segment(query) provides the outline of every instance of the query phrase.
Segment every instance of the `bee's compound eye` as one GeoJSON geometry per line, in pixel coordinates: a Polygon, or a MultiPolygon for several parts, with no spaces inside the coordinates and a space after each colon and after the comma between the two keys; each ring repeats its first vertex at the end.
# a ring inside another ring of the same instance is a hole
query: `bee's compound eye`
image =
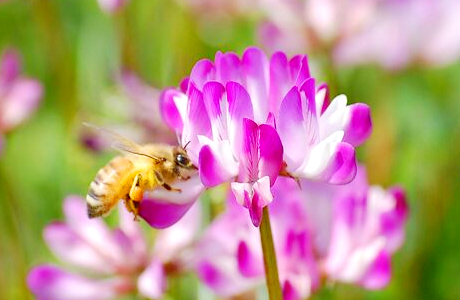
{"type": "Polygon", "coordinates": [[[189,159],[185,156],[182,154],[177,154],[176,159],[175,159],[177,164],[181,165],[179,166],[187,167],[190,163],[189,159]]]}

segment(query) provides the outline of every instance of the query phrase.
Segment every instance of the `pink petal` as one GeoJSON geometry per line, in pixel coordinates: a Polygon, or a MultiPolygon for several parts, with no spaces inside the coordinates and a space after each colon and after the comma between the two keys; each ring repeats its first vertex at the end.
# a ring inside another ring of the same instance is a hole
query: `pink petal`
{"type": "Polygon", "coordinates": [[[119,213],[119,226],[121,230],[128,239],[129,245],[131,250],[129,255],[135,257],[135,262],[142,264],[147,260],[148,254],[147,244],[141,227],[139,223],[133,219],[133,215],[128,210],[124,208],[122,203],[120,203],[118,211],[119,213]]]}
{"type": "Polygon", "coordinates": [[[404,226],[407,219],[408,213],[408,206],[406,200],[406,195],[404,190],[400,187],[392,187],[388,192],[395,200],[394,208],[390,211],[386,212],[381,215],[380,219],[382,230],[382,234],[386,236],[387,240],[387,244],[386,249],[391,252],[395,251],[397,249],[401,246],[404,241],[405,235],[405,230],[404,226]]]}
{"type": "Polygon", "coordinates": [[[254,47],[249,47],[244,53],[242,59],[242,64],[246,79],[246,87],[251,99],[254,110],[254,115],[255,121],[260,123],[266,120],[268,113],[268,105],[269,69],[269,63],[267,58],[263,52],[259,49],[254,47]]]}
{"type": "Polygon", "coordinates": [[[186,77],[182,79],[179,85],[180,89],[180,91],[183,91],[181,92],[185,94],[187,93],[190,81],[190,78],[188,77],[186,77]]]}
{"type": "Polygon", "coordinates": [[[201,281],[215,293],[221,297],[230,297],[241,293],[257,286],[257,283],[242,276],[239,272],[236,265],[236,261],[232,261],[220,259],[215,261],[211,260],[206,260],[202,261],[196,266],[197,274],[201,281]]]}
{"type": "Polygon", "coordinates": [[[302,105],[299,91],[298,91],[297,87],[293,87],[288,93],[283,100],[280,107],[279,116],[277,124],[277,129],[284,147],[284,154],[287,165],[291,169],[295,169],[299,167],[305,158],[307,149],[307,139],[306,141],[307,134],[303,125],[304,117],[303,119],[302,105]]]}
{"type": "Polygon", "coordinates": [[[255,254],[246,242],[241,241],[238,246],[237,254],[238,268],[242,275],[246,277],[256,277],[264,275],[264,270],[263,259],[255,254]]]}
{"type": "MultiPolygon", "coordinates": [[[[303,83],[299,90],[300,90],[302,96],[306,96],[303,101],[306,122],[310,123],[316,122],[317,113],[316,108],[316,99],[315,78],[307,78],[303,83]]],[[[311,130],[317,131],[317,128],[312,127],[311,130]]],[[[308,124],[307,123],[307,127],[309,128],[312,126],[308,124]]]]}
{"type": "Polygon", "coordinates": [[[179,91],[171,88],[170,89],[166,89],[161,93],[160,98],[160,110],[162,118],[167,125],[172,129],[177,132],[182,132],[183,128],[183,121],[178,109],[176,106],[175,98],[177,99],[181,99],[180,96],[186,101],[185,95],[179,91]]]}
{"type": "MultiPolygon", "coordinates": [[[[211,126],[204,102],[202,93],[198,90],[196,86],[191,82],[189,86],[189,98],[187,110],[188,123],[187,124],[187,132],[185,132],[185,127],[183,132],[182,141],[184,145],[189,142],[191,142],[190,148],[197,148],[193,144],[198,142],[197,137],[198,135],[211,136],[211,126]]],[[[196,160],[192,159],[194,162],[196,160]]]]}
{"type": "Polygon", "coordinates": [[[243,129],[242,133],[243,137],[243,141],[241,153],[240,158],[240,163],[239,182],[254,182],[259,178],[258,174],[259,152],[259,145],[260,137],[259,128],[257,124],[253,121],[245,118],[243,121],[243,129]]]}
{"type": "Polygon", "coordinates": [[[207,187],[213,187],[227,181],[236,176],[238,172],[237,165],[230,151],[230,145],[225,141],[212,144],[213,145],[204,145],[201,149],[199,156],[199,172],[202,183],[207,187]]]}
{"type": "Polygon", "coordinates": [[[254,183],[246,183],[232,182],[231,187],[234,194],[238,203],[243,206],[249,209],[251,219],[254,226],[258,227],[262,219],[262,209],[270,203],[272,202],[273,198],[270,188],[270,180],[268,176],[264,176],[266,177],[261,178],[254,183]]]}
{"type": "Polygon", "coordinates": [[[227,139],[226,116],[226,111],[222,111],[222,107],[225,90],[224,86],[218,82],[207,82],[203,88],[203,98],[207,113],[209,117],[212,126],[213,138],[215,140],[220,140],[227,139]]]}
{"type": "Polygon", "coordinates": [[[326,180],[330,183],[335,184],[345,184],[351,182],[354,178],[356,174],[357,167],[356,163],[355,150],[350,144],[346,143],[339,143],[337,146],[336,151],[334,155],[329,162],[328,166],[321,176],[326,180]]]}
{"type": "Polygon", "coordinates": [[[286,280],[283,285],[282,287],[283,299],[286,300],[298,300],[302,299],[302,298],[299,294],[295,286],[288,280],[286,280]]]}
{"type": "Polygon", "coordinates": [[[193,202],[187,203],[182,205],[162,202],[152,199],[147,198],[142,200],[139,209],[139,216],[143,218],[149,225],[155,228],[160,229],[166,228],[173,225],[179,221],[185,214],[190,208],[193,204],[193,202]]]}
{"type": "Polygon", "coordinates": [[[231,52],[225,53],[218,51],[215,56],[216,78],[218,81],[225,85],[227,82],[231,81],[238,82],[242,83],[242,77],[241,62],[237,54],[231,52]]]}
{"type": "Polygon", "coordinates": [[[308,63],[308,58],[304,55],[295,55],[289,62],[291,77],[294,81],[295,82],[295,86],[300,87],[303,85],[304,81],[311,77],[310,74],[308,63]]]}
{"type": "Polygon", "coordinates": [[[358,146],[364,142],[370,135],[372,131],[372,123],[370,115],[370,109],[368,105],[361,103],[357,103],[349,106],[349,119],[345,129],[345,133],[343,141],[348,143],[354,146],[358,146]]]}
{"type": "Polygon", "coordinates": [[[145,198],[141,201],[139,209],[139,216],[146,220],[153,228],[165,228],[170,226],[177,222],[190,208],[202,192],[204,188],[198,176],[194,176],[186,181],[177,181],[173,187],[181,189],[183,192],[177,192],[165,190],[160,188],[144,194],[145,198]]]}
{"type": "Polygon", "coordinates": [[[306,134],[307,147],[316,144],[320,139],[320,130],[317,117],[316,106],[315,82],[314,78],[308,78],[303,84],[300,89],[301,96],[302,102],[302,109],[304,116],[304,130],[306,134]]]}
{"type": "Polygon", "coordinates": [[[356,164],[355,151],[353,147],[347,143],[335,142],[341,139],[341,133],[338,132],[324,140],[313,148],[307,161],[298,171],[294,172],[297,175],[312,179],[324,181],[334,184],[344,184],[352,181],[356,174],[356,164]]]}
{"type": "Polygon", "coordinates": [[[365,288],[374,290],[377,289],[381,289],[385,287],[390,281],[391,277],[391,259],[389,255],[383,250],[374,261],[360,282],[365,288]]]}
{"type": "Polygon", "coordinates": [[[234,82],[228,82],[226,86],[227,94],[227,99],[229,108],[229,118],[228,137],[232,145],[233,152],[235,156],[239,156],[240,154],[243,137],[243,135],[241,134],[243,126],[243,119],[246,118],[252,119],[254,115],[250,96],[246,90],[241,84],[234,82]]]}
{"type": "Polygon", "coordinates": [[[137,287],[140,294],[145,297],[149,299],[157,299],[161,298],[166,290],[166,286],[167,286],[165,270],[164,271],[163,265],[160,260],[153,259],[150,264],[139,277],[137,287]]]}
{"type": "Polygon", "coordinates": [[[282,166],[283,158],[283,146],[276,130],[270,125],[263,124],[259,126],[260,137],[259,138],[259,161],[258,165],[259,171],[258,177],[269,176],[270,180],[270,185],[273,185],[278,176],[282,166]]]}
{"type": "Polygon", "coordinates": [[[44,231],[44,238],[51,251],[64,262],[66,262],[78,267],[90,270],[96,273],[109,274],[116,271],[116,266],[114,266],[112,261],[101,253],[87,241],[63,223],[54,223],[47,226],[44,231]]]}
{"type": "Polygon", "coordinates": [[[270,126],[276,129],[277,128],[276,125],[276,120],[274,114],[270,112],[268,115],[267,119],[265,123],[265,124],[270,126]]]}
{"type": "Polygon", "coordinates": [[[2,102],[2,108],[0,112],[0,128],[4,131],[9,130],[17,126],[32,114],[36,109],[42,96],[43,90],[41,85],[37,80],[25,79],[20,78],[13,82],[9,88],[2,102]]]}
{"type": "Polygon", "coordinates": [[[9,48],[4,51],[0,59],[0,88],[2,84],[7,85],[15,80],[19,76],[21,69],[21,60],[18,52],[14,48],[9,48]]]}
{"type": "Polygon", "coordinates": [[[27,284],[29,288],[38,300],[98,300],[113,299],[134,290],[128,280],[120,279],[93,280],[65,271],[53,266],[45,265],[33,268],[29,273],[27,279],[27,284]]]}
{"type": "Polygon", "coordinates": [[[205,83],[207,82],[215,79],[215,70],[214,65],[211,60],[206,59],[202,59],[195,64],[191,72],[190,77],[190,82],[194,84],[199,90],[202,90],[205,83]]]}
{"type": "MultiPolygon", "coordinates": [[[[217,217],[209,227],[207,227],[198,243],[193,254],[195,260],[194,267],[203,283],[210,288],[221,297],[226,297],[238,294],[242,292],[255,287],[262,278],[247,278],[243,276],[238,269],[237,254],[238,245],[241,240],[246,238],[250,241],[255,241],[255,244],[259,243],[258,234],[258,230],[252,226],[248,219],[244,214],[245,209],[238,205],[233,205],[231,209],[217,217]]],[[[230,192],[229,197],[230,204],[235,202],[230,192]]]]}
{"type": "Polygon", "coordinates": [[[286,55],[282,52],[277,52],[272,55],[270,62],[270,112],[278,112],[282,101],[286,94],[289,90],[293,84],[290,77],[288,61],[286,55]]]}
{"type": "Polygon", "coordinates": [[[186,247],[191,246],[193,242],[197,239],[201,226],[201,206],[199,201],[196,201],[190,209],[178,222],[170,227],[160,231],[158,233],[155,240],[154,255],[163,262],[175,261],[176,262],[180,261],[180,254],[186,247]]]}
{"type": "Polygon", "coordinates": [[[316,99],[317,105],[318,105],[319,101],[321,103],[319,107],[317,106],[317,113],[318,112],[322,115],[330,104],[330,93],[327,84],[323,83],[317,89],[316,99]],[[318,99],[318,96],[321,96],[321,99],[318,99]]]}
{"type": "Polygon", "coordinates": [[[277,177],[282,165],[283,149],[280,139],[276,131],[272,126],[264,124],[259,126],[253,121],[249,119],[243,119],[243,141],[242,150],[240,158],[240,167],[239,180],[242,182],[254,182],[259,178],[265,176],[269,176],[271,185],[273,184],[277,177]]]}
{"type": "Polygon", "coordinates": [[[324,112],[320,117],[320,137],[326,137],[338,131],[343,131],[345,128],[350,117],[350,108],[347,104],[347,97],[344,95],[339,95],[333,99],[333,100],[324,112]]]}
{"type": "Polygon", "coordinates": [[[246,208],[250,207],[252,192],[253,194],[252,188],[252,184],[248,183],[231,182],[231,188],[233,193],[235,197],[236,202],[240,205],[246,208]]]}
{"type": "Polygon", "coordinates": [[[125,268],[129,267],[124,257],[124,252],[123,251],[110,230],[101,218],[89,219],[87,215],[86,202],[81,198],[77,196],[69,196],[64,201],[64,211],[67,226],[93,248],[108,261],[113,265],[119,268],[125,268]]]}

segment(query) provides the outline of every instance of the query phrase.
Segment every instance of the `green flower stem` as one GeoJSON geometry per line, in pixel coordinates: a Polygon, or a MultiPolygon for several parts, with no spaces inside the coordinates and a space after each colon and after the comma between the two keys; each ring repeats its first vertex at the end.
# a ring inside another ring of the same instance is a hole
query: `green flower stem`
{"type": "Polygon", "coordinates": [[[275,251],[273,241],[269,216],[268,208],[267,206],[263,208],[263,215],[261,223],[259,228],[263,252],[264,264],[266,280],[267,287],[270,300],[282,300],[282,294],[280,285],[275,251]]]}

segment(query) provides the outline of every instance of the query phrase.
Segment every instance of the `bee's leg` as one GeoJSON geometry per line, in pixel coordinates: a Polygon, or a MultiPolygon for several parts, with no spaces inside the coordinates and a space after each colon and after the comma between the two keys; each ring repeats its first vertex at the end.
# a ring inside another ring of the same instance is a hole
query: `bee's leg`
{"type": "Polygon", "coordinates": [[[171,191],[181,192],[182,190],[180,189],[171,187],[171,186],[164,182],[163,176],[158,171],[154,171],[154,174],[157,181],[159,185],[163,186],[166,190],[171,191]]]}
{"type": "Polygon", "coordinates": [[[128,206],[128,210],[134,213],[135,217],[135,221],[136,219],[137,221],[138,209],[139,204],[143,197],[143,190],[141,187],[142,176],[139,173],[134,179],[134,180],[129,193],[129,199],[126,200],[126,205],[128,206]]]}
{"type": "Polygon", "coordinates": [[[132,201],[136,201],[137,202],[141,201],[143,196],[143,190],[141,187],[142,176],[139,173],[134,179],[129,193],[129,197],[132,201]]]}

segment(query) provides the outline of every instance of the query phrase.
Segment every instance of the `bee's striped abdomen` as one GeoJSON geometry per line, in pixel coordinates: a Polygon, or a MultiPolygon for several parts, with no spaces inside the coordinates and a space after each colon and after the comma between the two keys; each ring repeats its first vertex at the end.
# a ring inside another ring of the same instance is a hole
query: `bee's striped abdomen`
{"type": "Polygon", "coordinates": [[[91,182],[86,199],[87,203],[87,212],[90,219],[108,214],[111,210],[121,198],[125,198],[130,187],[124,182],[131,176],[133,164],[129,158],[121,156],[118,156],[111,160],[108,164],[98,171],[94,180],[91,182]]]}

